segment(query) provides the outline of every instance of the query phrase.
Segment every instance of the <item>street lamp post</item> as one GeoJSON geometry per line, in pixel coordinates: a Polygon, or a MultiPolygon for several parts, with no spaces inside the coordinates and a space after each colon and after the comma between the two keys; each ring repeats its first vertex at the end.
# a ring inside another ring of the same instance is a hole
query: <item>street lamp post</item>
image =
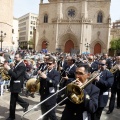
{"type": "Polygon", "coordinates": [[[91,45],[88,43],[85,44],[86,50],[86,54],[88,50],[88,47],[91,45]]]}
{"type": "Polygon", "coordinates": [[[3,40],[6,36],[6,33],[3,33],[3,31],[1,31],[0,39],[1,38],[0,40],[1,44],[1,52],[2,50],[2,44],[3,40]]]}

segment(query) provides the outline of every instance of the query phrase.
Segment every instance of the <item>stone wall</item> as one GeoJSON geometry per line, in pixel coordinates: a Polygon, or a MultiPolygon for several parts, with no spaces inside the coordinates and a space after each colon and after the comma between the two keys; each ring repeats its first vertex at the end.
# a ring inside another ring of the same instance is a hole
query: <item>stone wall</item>
{"type": "Polygon", "coordinates": [[[7,34],[5,38],[4,39],[3,44],[3,48],[13,49],[12,48],[12,33],[13,19],[13,0],[0,0],[0,31],[2,31],[7,34]]]}

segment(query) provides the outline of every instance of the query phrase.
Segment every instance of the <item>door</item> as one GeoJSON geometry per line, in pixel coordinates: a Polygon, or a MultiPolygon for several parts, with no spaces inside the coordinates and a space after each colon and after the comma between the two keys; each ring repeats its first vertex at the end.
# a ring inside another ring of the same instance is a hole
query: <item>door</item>
{"type": "Polygon", "coordinates": [[[101,46],[98,42],[94,47],[94,54],[102,53],[101,52],[101,46]]]}
{"type": "Polygon", "coordinates": [[[47,48],[46,41],[43,41],[42,44],[42,49],[46,49],[47,48]]]}
{"type": "Polygon", "coordinates": [[[74,43],[70,40],[69,40],[65,43],[65,47],[64,52],[66,53],[70,53],[72,48],[73,50],[74,48],[74,43]]]}

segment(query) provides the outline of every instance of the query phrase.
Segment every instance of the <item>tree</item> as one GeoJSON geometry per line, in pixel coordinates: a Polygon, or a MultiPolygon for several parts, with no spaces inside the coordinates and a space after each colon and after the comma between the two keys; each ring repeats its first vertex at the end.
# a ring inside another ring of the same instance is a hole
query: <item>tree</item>
{"type": "Polygon", "coordinates": [[[115,56],[117,52],[120,48],[120,38],[115,38],[117,39],[112,39],[110,43],[112,51],[113,50],[114,50],[114,54],[115,56]]]}
{"type": "Polygon", "coordinates": [[[35,41],[31,38],[28,42],[29,47],[27,48],[31,47],[29,48],[33,48],[34,42],[35,41]]]}
{"type": "Polygon", "coordinates": [[[33,39],[31,38],[28,42],[29,45],[33,45],[34,43],[33,39]]]}

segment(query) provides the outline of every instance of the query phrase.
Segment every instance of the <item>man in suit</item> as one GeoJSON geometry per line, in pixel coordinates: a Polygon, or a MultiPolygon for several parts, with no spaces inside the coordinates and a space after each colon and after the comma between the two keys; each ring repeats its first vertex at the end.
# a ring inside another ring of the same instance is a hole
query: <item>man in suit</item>
{"type": "Polygon", "coordinates": [[[77,55],[75,65],[76,63],[76,66],[80,64],[83,64],[83,59],[81,55],[77,55]]]}
{"type": "Polygon", "coordinates": [[[112,60],[108,57],[108,54],[104,54],[103,57],[103,59],[107,60],[106,61],[107,69],[111,70],[110,69],[112,68],[113,64],[112,60]]]}
{"type": "Polygon", "coordinates": [[[116,93],[117,95],[117,102],[116,100],[117,105],[117,109],[120,109],[120,56],[117,56],[116,60],[116,64],[115,64],[114,68],[116,68],[116,72],[114,74],[114,81],[113,85],[111,89],[111,96],[109,106],[109,111],[108,109],[107,114],[111,114],[109,113],[113,112],[115,103],[116,93]]]}
{"type": "Polygon", "coordinates": [[[46,55],[44,58],[44,62],[40,64],[40,67],[39,65],[38,70],[42,71],[42,72],[46,70],[47,69],[47,65],[46,62],[49,57],[49,55],[46,55]]]}
{"type": "Polygon", "coordinates": [[[65,78],[65,70],[67,67],[68,66],[66,61],[63,55],[62,56],[61,54],[60,59],[57,63],[57,71],[59,71],[62,77],[63,75],[65,78]]]}
{"type": "Polygon", "coordinates": [[[67,59],[67,64],[68,66],[65,71],[65,76],[61,78],[63,79],[60,81],[60,88],[64,87],[68,81],[69,80],[73,80],[68,78],[72,78],[75,79],[75,73],[76,69],[75,60],[72,56],[68,56],[67,59]]]}
{"type": "Polygon", "coordinates": [[[99,102],[97,111],[94,113],[92,120],[100,120],[101,115],[103,110],[106,105],[107,104],[109,95],[108,96],[109,88],[111,88],[114,80],[114,78],[111,72],[106,69],[106,60],[100,60],[99,65],[100,76],[98,76],[95,80],[95,84],[100,90],[99,98],[98,101],[99,99],[98,104],[99,102]]]}
{"type": "MultiPolygon", "coordinates": [[[[60,75],[58,71],[57,70],[56,71],[54,67],[55,63],[55,59],[54,58],[50,56],[47,60],[46,62],[47,66],[47,68],[46,73],[42,72],[43,71],[38,71],[38,72],[40,75],[40,86],[41,86],[39,91],[41,96],[41,101],[45,100],[45,99],[54,94],[57,90],[57,86],[59,82],[60,78],[60,75]]],[[[54,105],[55,107],[56,101],[56,95],[54,96],[41,105],[41,109],[42,113],[43,114],[53,107],[54,105]]],[[[55,113],[55,109],[54,109],[44,117],[43,120],[49,120],[47,119],[53,120],[57,120],[56,114],[55,113]]]]}
{"type": "Polygon", "coordinates": [[[94,57],[93,56],[89,56],[88,59],[87,65],[88,64],[90,68],[89,72],[90,70],[90,73],[94,73],[93,72],[98,70],[98,64],[94,61],[94,57]]]}
{"type": "MultiPolygon", "coordinates": [[[[65,101],[64,100],[64,104],[66,104],[64,111],[63,111],[61,120],[92,120],[91,118],[91,114],[92,114],[97,110],[98,104],[99,89],[94,85],[91,83],[86,86],[88,87],[85,87],[83,93],[84,93],[83,102],[79,104],[76,104],[72,102],[68,99],[65,101]]],[[[87,82],[87,78],[88,78],[90,74],[88,73],[89,67],[87,64],[82,64],[77,66],[75,75],[77,80],[76,81],[76,85],[80,86],[86,83],[87,82]]],[[[72,79],[71,81],[73,81],[72,79]]]]}
{"type": "Polygon", "coordinates": [[[9,72],[7,73],[11,76],[10,87],[11,96],[10,99],[10,111],[9,118],[6,120],[13,120],[15,119],[15,115],[16,103],[17,102],[24,108],[24,112],[27,111],[29,104],[30,103],[25,102],[19,95],[19,94],[21,91],[21,90],[23,83],[24,78],[26,69],[25,65],[22,60],[22,57],[20,53],[16,53],[15,56],[15,60],[16,64],[14,69],[12,70],[8,64],[4,64],[4,68],[9,72]]]}

